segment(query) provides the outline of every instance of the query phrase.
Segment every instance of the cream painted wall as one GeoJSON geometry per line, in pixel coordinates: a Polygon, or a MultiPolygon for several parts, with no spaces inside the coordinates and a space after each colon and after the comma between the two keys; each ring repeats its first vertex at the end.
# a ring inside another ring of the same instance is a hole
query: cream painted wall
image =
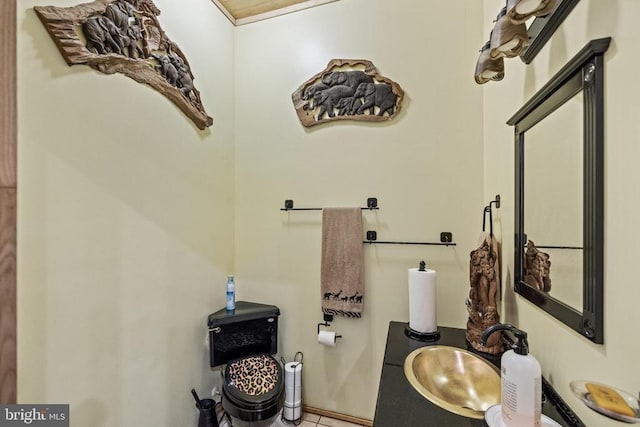
{"type": "MultiPolygon", "coordinates": [[[[211,390],[212,378],[204,345],[206,315],[224,304],[223,286],[226,275],[232,270],[234,246],[234,158],[233,27],[208,0],[155,0],[162,13],[159,19],[169,37],[179,45],[188,58],[207,112],[216,120],[213,128],[200,132],[182,112],[160,94],[121,75],[104,75],[83,66],[68,67],[31,8],[42,1],[18,1],[18,147],[19,153],[18,290],[18,400],[23,403],[71,403],[71,426],[81,427],[164,426],[169,427],[195,425],[197,416],[190,390],[193,386],[204,396],[211,390]]],[[[72,6],[80,3],[73,0],[45,1],[45,5],[72,6]]]]}
{"type": "Polygon", "coordinates": [[[407,271],[423,259],[438,272],[438,319],[441,325],[463,327],[467,321],[464,301],[468,292],[468,258],[481,230],[483,207],[489,202],[483,198],[482,89],[473,82],[474,54],[480,46],[482,3],[459,1],[438,2],[347,0],[236,28],[236,256],[237,292],[240,299],[277,304],[281,309],[280,351],[290,361],[298,350],[303,352],[305,365],[304,390],[305,404],[372,420],[389,321],[408,321],[407,271]],[[458,247],[367,245],[365,249],[366,296],[364,317],[360,320],[337,318],[332,326],[344,337],[335,348],[325,348],[316,343],[316,324],[322,320],[320,305],[320,256],[321,212],[280,212],[284,199],[293,199],[298,207],[363,206],[368,196],[379,198],[380,211],[363,213],[367,229],[378,230],[379,240],[438,241],[440,231],[452,231],[458,247]],[[382,74],[399,83],[407,93],[401,114],[390,122],[378,125],[346,121],[307,129],[300,124],[291,103],[291,92],[335,58],[359,58],[371,60],[382,74]]]}
{"type": "MultiPolygon", "coordinates": [[[[638,34],[634,20],[640,8],[634,0],[608,1],[582,0],[532,65],[508,60],[505,80],[478,87],[471,78],[478,51],[502,2],[496,0],[432,2],[346,0],[234,29],[208,0],[157,1],[165,30],[188,56],[206,107],[216,124],[200,133],[178,109],[154,91],[121,76],[104,76],[81,66],[68,68],[31,9],[37,2],[30,0],[18,4],[19,282],[19,401],[24,402],[70,402],[74,426],[190,425],[196,420],[189,388],[206,391],[213,381],[207,367],[202,332],[205,315],[223,304],[224,274],[237,273],[239,299],[276,304],[282,309],[280,351],[289,360],[297,350],[305,354],[305,398],[307,404],[372,419],[388,321],[408,319],[406,271],[423,258],[438,271],[438,317],[441,325],[464,327],[469,252],[475,247],[483,206],[498,193],[504,202],[493,218],[503,244],[504,318],[530,332],[530,343],[547,376],[588,425],[615,425],[581,406],[567,388],[571,379],[586,378],[608,382],[635,393],[639,387],[630,365],[639,348],[634,338],[639,291],[633,285],[634,243],[640,239],[635,225],[637,168],[632,164],[640,149],[629,136],[638,134],[635,40],[638,34]],[[606,169],[606,345],[598,346],[587,342],[510,291],[513,263],[513,130],[503,123],[591,38],[612,35],[614,40],[607,54],[606,169]],[[377,230],[381,239],[435,241],[441,231],[453,231],[457,247],[366,246],[366,312],[362,320],[337,319],[333,324],[344,337],[337,348],[323,348],[315,342],[316,323],[321,320],[319,288],[321,219],[318,212],[280,212],[284,199],[293,198],[298,206],[361,206],[368,197],[379,197],[381,210],[363,213],[367,228],[377,230]],[[371,59],[382,74],[400,83],[407,94],[401,115],[388,124],[336,123],[305,130],[297,120],[289,94],[334,58],[371,59]]],[[[68,7],[78,2],[58,0],[46,3],[68,7]]]]}
{"type": "MultiPolygon", "coordinates": [[[[605,345],[596,345],[579,336],[512,292],[508,292],[504,302],[507,319],[528,331],[531,351],[541,362],[544,373],[588,426],[615,426],[620,425],[589,410],[574,397],[569,388],[571,380],[588,379],[607,383],[636,394],[640,389],[640,381],[635,373],[639,344],[636,338],[640,314],[637,307],[640,296],[640,288],[636,285],[637,243],[640,239],[640,230],[637,225],[637,212],[640,207],[637,196],[637,184],[640,180],[640,169],[636,166],[640,154],[640,146],[636,141],[640,128],[637,116],[640,87],[635,82],[639,64],[637,42],[640,33],[636,18],[640,13],[640,4],[633,0],[602,1],[582,0],[532,63],[526,67],[519,59],[507,61],[504,81],[484,85],[485,194],[502,193],[505,202],[500,214],[504,261],[503,276],[510,283],[512,279],[513,263],[513,179],[513,129],[505,124],[506,120],[591,39],[611,36],[613,41],[605,57],[605,254],[605,345]]],[[[491,21],[504,2],[486,0],[484,23],[487,35],[491,26],[491,21]]]]}

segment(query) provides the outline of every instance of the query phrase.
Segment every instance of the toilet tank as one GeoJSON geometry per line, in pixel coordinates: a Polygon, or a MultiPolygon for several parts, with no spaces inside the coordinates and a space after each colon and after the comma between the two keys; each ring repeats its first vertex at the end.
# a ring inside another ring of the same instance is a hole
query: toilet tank
{"type": "Polygon", "coordinates": [[[229,311],[222,309],[209,315],[208,320],[210,356],[210,366],[214,367],[222,365],[236,358],[264,353],[277,354],[277,341],[279,308],[275,306],[242,301],[237,301],[235,311],[229,311]]]}

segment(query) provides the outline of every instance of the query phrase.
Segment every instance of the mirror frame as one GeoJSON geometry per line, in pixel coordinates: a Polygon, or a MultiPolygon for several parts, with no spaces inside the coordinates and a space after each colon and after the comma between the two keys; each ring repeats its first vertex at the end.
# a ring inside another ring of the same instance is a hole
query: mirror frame
{"type": "Polygon", "coordinates": [[[530,44],[521,52],[520,57],[525,64],[531,63],[532,61],[564,20],[577,4],[579,0],[556,0],[557,3],[555,9],[547,15],[535,18],[527,30],[529,38],[530,44]]]}
{"type": "Polygon", "coordinates": [[[515,127],[515,227],[514,286],[516,292],[564,324],[596,343],[603,343],[603,316],[604,192],[604,55],[611,41],[611,37],[592,40],[555,75],[519,110],[506,123],[515,127]],[[525,233],[524,202],[525,183],[524,178],[524,148],[526,132],[582,90],[583,92],[583,302],[582,313],[550,295],[535,289],[524,282],[524,260],[527,237],[525,233]]]}

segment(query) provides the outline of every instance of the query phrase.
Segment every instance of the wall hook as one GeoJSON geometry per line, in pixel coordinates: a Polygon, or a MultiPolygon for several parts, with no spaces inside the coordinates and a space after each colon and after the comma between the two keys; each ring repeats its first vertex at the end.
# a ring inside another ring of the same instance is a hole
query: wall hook
{"type": "Polygon", "coordinates": [[[489,208],[491,208],[491,205],[494,204],[496,208],[500,208],[500,195],[496,195],[494,200],[489,203],[489,208]]]}
{"type": "Polygon", "coordinates": [[[482,230],[485,231],[486,225],[486,215],[489,214],[489,220],[490,236],[493,236],[493,224],[492,209],[492,205],[495,205],[496,208],[500,208],[500,195],[496,195],[494,200],[490,201],[488,205],[484,207],[483,214],[483,223],[482,230]]]}

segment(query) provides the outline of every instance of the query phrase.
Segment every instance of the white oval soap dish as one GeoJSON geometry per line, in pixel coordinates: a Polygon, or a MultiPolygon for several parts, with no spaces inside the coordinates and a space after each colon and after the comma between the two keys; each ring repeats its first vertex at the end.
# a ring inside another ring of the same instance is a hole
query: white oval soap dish
{"type": "MultiPolygon", "coordinates": [[[[489,427],[506,427],[506,426],[502,419],[501,409],[501,405],[497,404],[490,407],[486,410],[485,415],[485,419],[489,427]]],[[[562,427],[561,425],[552,419],[547,416],[543,414],[541,417],[541,427],[562,427]]]]}
{"type": "Polygon", "coordinates": [[[570,387],[573,393],[589,408],[601,414],[613,419],[629,423],[636,423],[640,422],[640,403],[636,397],[624,391],[608,385],[590,381],[578,380],[570,382],[570,387]]]}

